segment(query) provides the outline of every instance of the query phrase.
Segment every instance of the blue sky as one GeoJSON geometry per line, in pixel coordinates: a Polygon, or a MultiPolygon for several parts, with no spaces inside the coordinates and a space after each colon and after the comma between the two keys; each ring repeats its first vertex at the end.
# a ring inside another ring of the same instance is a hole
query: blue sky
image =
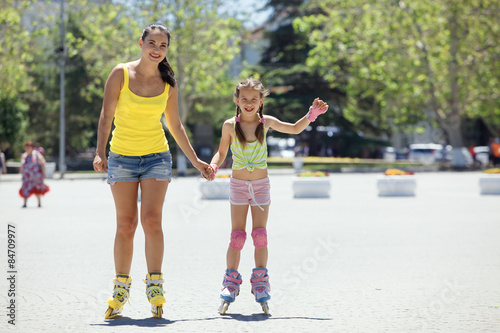
{"type": "Polygon", "coordinates": [[[266,0],[229,0],[224,3],[226,3],[225,7],[226,11],[240,13],[237,18],[244,19],[248,17],[248,20],[245,20],[244,25],[248,27],[253,27],[257,26],[261,24],[268,18],[270,14],[269,10],[261,12],[257,10],[263,7],[267,2],[266,0]]]}

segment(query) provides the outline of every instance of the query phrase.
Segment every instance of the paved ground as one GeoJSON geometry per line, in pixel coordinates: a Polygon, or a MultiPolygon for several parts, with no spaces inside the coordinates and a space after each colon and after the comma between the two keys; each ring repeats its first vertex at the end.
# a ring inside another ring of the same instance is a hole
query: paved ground
{"type": "Polygon", "coordinates": [[[249,277],[252,267],[251,239],[243,250],[240,270],[244,279],[241,294],[224,317],[217,313],[219,291],[225,264],[225,254],[229,232],[229,208],[226,200],[201,201],[198,189],[199,179],[192,177],[174,179],[167,194],[164,213],[164,227],[166,246],[164,265],[167,302],[163,319],[151,318],[142,280],[146,272],[143,233],[138,229],[133,263],[131,299],[119,319],[103,320],[107,297],[111,294],[113,273],[114,206],[108,185],[100,179],[47,180],[52,190],[44,199],[42,208],[35,208],[35,199],[30,199],[28,209],[21,209],[22,202],[17,193],[21,183],[17,176],[3,175],[0,184],[0,256],[4,273],[0,280],[1,332],[143,332],[162,328],[178,332],[500,332],[500,196],[479,195],[478,173],[417,173],[417,195],[413,197],[378,197],[375,185],[377,174],[332,174],[330,199],[292,199],[290,171],[271,174],[272,202],[269,225],[270,253],[269,268],[273,298],[270,303],[272,316],[265,317],[249,291],[249,277]],[[7,245],[8,224],[16,225],[16,297],[9,297],[7,245]],[[8,323],[9,303],[14,298],[16,303],[15,327],[8,323]]]}

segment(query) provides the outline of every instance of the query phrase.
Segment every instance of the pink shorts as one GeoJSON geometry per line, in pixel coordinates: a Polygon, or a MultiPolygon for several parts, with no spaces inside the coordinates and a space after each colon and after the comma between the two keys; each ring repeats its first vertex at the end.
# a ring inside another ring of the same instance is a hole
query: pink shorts
{"type": "Polygon", "coordinates": [[[258,206],[262,209],[261,205],[266,205],[270,204],[270,184],[269,177],[264,178],[252,181],[249,181],[238,179],[231,177],[230,182],[230,200],[231,204],[238,205],[245,205],[258,206]]]}

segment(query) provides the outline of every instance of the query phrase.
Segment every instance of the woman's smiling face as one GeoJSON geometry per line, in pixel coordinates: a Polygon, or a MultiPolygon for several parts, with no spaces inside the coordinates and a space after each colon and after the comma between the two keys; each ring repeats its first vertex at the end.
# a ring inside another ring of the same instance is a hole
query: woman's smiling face
{"type": "Polygon", "coordinates": [[[153,30],[146,36],[144,40],[140,39],[140,43],[142,50],[143,54],[143,58],[145,58],[158,63],[162,61],[166,56],[167,51],[169,42],[167,34],[165,32],[158,30],[153,30]]]}

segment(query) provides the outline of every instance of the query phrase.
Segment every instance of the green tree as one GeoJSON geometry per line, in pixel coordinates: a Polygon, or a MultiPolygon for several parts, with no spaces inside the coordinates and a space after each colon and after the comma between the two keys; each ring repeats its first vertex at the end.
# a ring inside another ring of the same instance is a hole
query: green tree
{"type": "Polygon", "coordinates": [[[140,52],[136,42],[140,33],[138,25],[127,17],[124,6],[109,3],[105,4],[83,1],[67,3],[65,28],[66,32],[65,40],[66,52],[62,52],[59,30],[59,24],[56,17],[46,17],[46,23],[49,31],[42,46],[44,54],[36,60],[38,65],[29,73],[38,89],[26,98],[30,105],[29,118],[30,125],[36,129],[36,141],[46,147],[49,155],[57,151],[59,139],[59,115],[60,105],[59,84],[59,61],[62,56],[66,57],[65,75],[66,149],[70,158],[73,152],[95,146],[97,123],[101,108],[105,81],[112,68],[119,63],[135,57],[140,52]]]}
{"type": "MultiPolygon", "coordinates": [[[[23,97],[29,94],[32,89],[31,81],[28,75],[30,68],[29,64],[37,57],[38,52],[32,48],[37,38],[43,33],[43,29],[39,29],[31,35],[22,20],[22,15],[33,1],[24,1],[4,0],[0,9],[0,144],[3,143],[13,146],[16,142],[19,143],[23,138],[23,132],[27,124],[27,118],[26,113],[28,106],[23,97]]],[[[35,27],[37,22],[33,21],[29,23],[35,27]]]]}
{"type": "MultiPolygon", "coordinates": [[[[253,76],[261,79],[271,90],[271,94],[266,100],[265,112],[275,116],[285,121],[294,122],[306,113],[312,100],[319,97],[328,102],[330,106],[329,111],[315,122],[311,124],[312,131],[302,133],[299,137],[299,141],[308,143],[311,155],[319,155],[322,149],[335,147],[334,155],[351,156],[361,156],[363,148],[373,149],[385,143],[377,141],[367,140],[356,133],[361,130],[374,134],[379,134],[378,129],[367,122],[361,122],[356,126],[344,118],[343,111],[346,101],[346,93],[341,85],[331,87],[315,66],[307,66],[306,61],[311,47],[307,33],[295,27],[294,21],[299,18],[324,12],[318,6],[306,6],[307,1],[299,0],[290,1],[278,0],[269,0],[264,8],[272,8],[272,13],[264,26],[264,38],[268,41],[268,45],[263,49],[262,58],[258,66],[251,67],[243,72],[243,76],[253,76]],[[340,128],[340,132],[330,137],[324,132],[317,133],[317,126],[334,125],[340,128]]],[[[274,136],[289,136],[279,133],[273,133],[274,136]]]]}
{"type": "Polygon", "coordinates": [[[326,15],[313,15],[296,21],[297,29],[309,34],[312,47],[307,64],[318,69],[333,87],[344,86],[348,95],[348,104],[345,111],[346,117],[353,122],[369,121],[390,131],[391,125],[401,129],[417,123],[430,115],[446,132],[452,146],[464,146],[461,128],[463,116],[480,117],[493,128],[500,120],[500,101],[497,88],[500,77],[499,63],[500,45],[500,5],[499,1],[479,0],[405,1],[324,0],[312,2],[322,7],[326,15]]]}
{"type": "MultiPolygon", "coordinates": [[[[172,33],[171,48],[168,55],[178,80],[180,113],[183,120],[189,122],[188,113],[195,115],[193,123],[197,121],[212,123],[211,115],[221,116],[222,99],[231,103],[230,92],[233,86],[227,70],[230,62],[239,51],[238,46],[241,22],[217,14],[221,1],[147,1],[95,2],[86,0],[66,2],[66,54],[66,83],[66,139],[68,153],[95,146],[97,121],[101,107],[105,81],[110,71],[116,64],[136,59],[141,55],[138,41],[144,26],[153,21],[161,21],[169,27],[172,33]]],[[[40,56],[34,59],[29,74],[36,89],[25,97],[24,102],[30,106],[27,114],[30,128],[36,128],[33,140],[45,146],[49,154],[57,151],[59,137],[59,62],[61,55],[58,15],[45,17],[45,27],[48,31],[39,43],[31,43],[40,51],[40,56]]],[[[58,3],[48,3],[36,4],[42,7],[32,15],[44,16],[46,12],[58,13],[58,3]]],[[[30,4],[32,12],[35,4],[30,4]]]]}
{"type": "Polygon", "coordinates": [[[143,24],[158,21],[163,23],[171,30],[172,40],[167,56],[176,74],[178,90],[179,113],[183,122],[189,121],[188,116],[191,112],[207,121],[213,113],[220,112],[220,99],[231,99],[230,94],[233,87],[233,83],[229,74],[229,64],[239,52],[241,22],[229,17],[222,15],[218,12],[223,2],[219,0],[202,0],[198,1],[168,0],[139,1],[134,2],[142,10],[143,24]]]}

